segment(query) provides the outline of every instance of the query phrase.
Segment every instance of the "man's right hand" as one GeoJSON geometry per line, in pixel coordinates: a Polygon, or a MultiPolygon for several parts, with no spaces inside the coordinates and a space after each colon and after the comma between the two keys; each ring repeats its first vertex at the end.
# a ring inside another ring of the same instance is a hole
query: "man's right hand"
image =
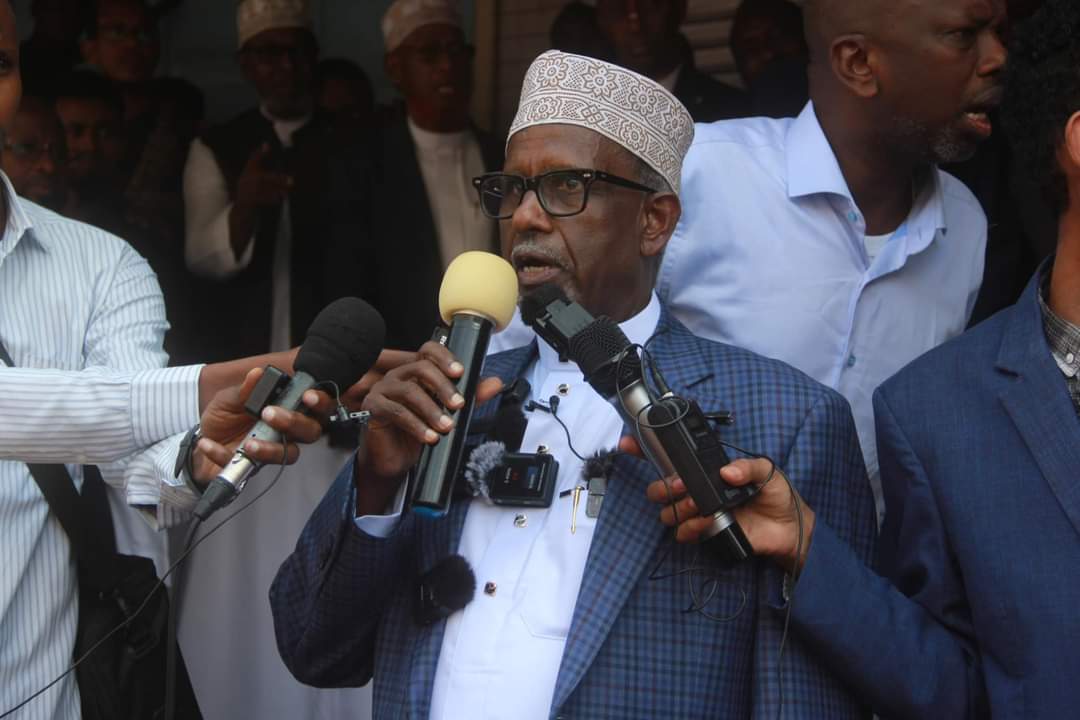
{"type": "MultiPolygon", "coordinates": [[[[428,342],[420,350],[415,360],[390,370],[371,389],[364,401],[363,408],[372,414],[362,459],[357,466],[357,511],[359,515],[381,514],[393,498],[407,471],[415,465],[425,444],[432,445],[453,428],[453,422],[444,409],[459,410],[466,401],[457,391],[456,382],[465,370],[448,349],[436,342],[428,342]]],[[[493,398],[502,389],[502,382],[497,377],[480,381],[476,395],[476,403],[481,404],[493,398]]]]}
{"type": "Polygon", "coordinates": [[[293,179],[288,175],[272,167],[269,161],[272,150],[268,144],[264,143],[249,158],[238,180],[236,193],[229,216],[230,243],[237,261],[243,256],[255,235],[258,211],[265,207],[272,207],[284,202],[293,186],[293,179]]]}
{"type": "Polygon", "coordinates": [[[289,175],[273,167],[270,162],[271,146],[264,142],[249,158],[238,180],[235,204],[246,209],[253,209],[277,205],[284,201],[292,187],[293,181],[289,175]]]}

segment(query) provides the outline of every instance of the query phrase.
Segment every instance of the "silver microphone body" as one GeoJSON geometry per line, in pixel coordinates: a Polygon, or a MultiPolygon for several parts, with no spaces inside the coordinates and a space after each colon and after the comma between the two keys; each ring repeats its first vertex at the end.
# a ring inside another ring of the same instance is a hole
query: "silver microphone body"
{"type": "MultiPolygon", "coordinates": [[[[249,458],[242,448],[250,440],[272,443],[282,442],[281,434],[265,422],[260,419],[252,429],[230,461],[215,478],[231,485],[237,493],[242,491],[247,482],[264,465],[249,458]]],[[[297,372],[274,404],[292,411],[302,407],[302,396],[306,391],[314,388],[318,383],[314,377],[304,372],[297,372]]]]}
{"type": "MultiPolygon", "coordinates": [[[[649,458],[661,473],[666,477],[678,474],[667,452],[653,429],[648,426],[646,415],[648,411],[655,403],[650,396],[643,380],[636,380],[617,390],[617,397],[612,398],[612,403],[619,412],[625,422],[634,432],[649,458]]],[[[729,512],[721,510],[714,513],[712,517],[713,522],[703,533],[704,539],[711,539],[728,529],[737,522],[729,512]]]]}

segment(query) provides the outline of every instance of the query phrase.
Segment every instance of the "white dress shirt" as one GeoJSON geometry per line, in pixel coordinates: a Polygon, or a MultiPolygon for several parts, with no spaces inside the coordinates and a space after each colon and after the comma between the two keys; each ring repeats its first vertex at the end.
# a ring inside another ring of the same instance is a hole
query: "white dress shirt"
{"type": "MultiPolygon", "coordinates": [[[[233,205],[224,175],[211,149],[197,137],[192,143],[184,172],[183,185],[186,230],[185,241],[185,258],[188,268],[198,275],[213,279],[227,279],[246,269],[253,259],[256,240],[253,236],[240,258],[236,257],[230,238],[229,218],[233,205]]],[[[287,197],[282,206],[272,267],[271,345],[266,351],[283,351],[291,348],[291,219],[289,202],[287,197]]],[[[308,123],[310,119],[278,120],[263,111],[263,115],[272,123],[275,134],[284,147],[291,147],[294,133],[308,123]]]]}
{"type": "MultiPolygon", "coordinates": [[[[841,393],[850,402],[881,520],[884,511],[878,468],[872,401],[873,390],[907,364],[965,329],[982,282],[987,230],[986,217],[969,189],[949,175],[935,168],[906,221],[884,241],[867,236],[865,223],[810,103],[796,119],[751,118],[696,125],[696,136],[683,166],[681,199],[684,213],[664,255],[657,290],[672,315],[700,337],[737,346],[786,362],[841,393]]],[[[530,343],[533,335],[516,314],[510,326],[492,339],[493,352],[530,343]]]]}
{"type": "Polygon", "coordinates": [[[470,131],[450,133],[435,133],[421,129],[409,117],[408,128],[413,140],[422,177],[435,225],[444,270],[461,252],[473,250],[490,250],[490,241],[493,231],[491,222],[483,214],[471,179],[485,172],[484,160],[474,134],[470,131]]]}
{"type": "MultiPolygon", "coordinates": [[[[68,538],[50,511],[24,461],[55,463],[98,462],[105,480],[131,504],[155,507],[165,494],[159,483],[167,447],[175,448],[178,439],[151,444],[186,430],[198,420],[198,367],[164,369],[163,337],[168,327],[162,295],[151,268],[129,245],[102,231],[62,217],[16,197],[6,177],[0,174],[9,203],[9,217],[0,242],[0,334],[17,367],[0,367],[0,573],[0,714],[61,674],[71,664],[77,618],[76,576],[68,538]],[[149,445],[142,453],[113,463],[149,445]]],[[[80,716],[75,677],[70,675],[17,714],[18,720],[69,720],[80,716]]],[[[81,466],[67,468],[77,483],[82,483],[81,466]]]]}
{"type": "Polygon", "coordinates": [[[682,218],[666,251],[658,282],[658,291],[674,315],[700,337],[736,345],[788,363],[844,395],[851,404],[878,505],[882,511],[872,404],[873,390],[911,361],[965,329],[983,277],[987,222],[977,200],[958,180],[935,168],[917,194],[910,214],[871,260],[867,252],[865,219],[852,197],[837,160],[810,103],[797,119],[744,119],[700,125],[682,170],[682,218]]]}
{"type": "MultiPolygon", "coordinates": [[[[448,618],[434,681],[431,718],[437,720],[456,718],[539,720],[547,718],[596,523],[586,515],[587,496],[583,491],[576,516],[576,532],[571,532],[573,496],[559,497],[559,493],[584,485],[582,462],[571,452],[566,432],[551,414],[537,410],[530,413],[521,452],[535,452],[543,445],[559,462],[558,483],[550,509],[498,507],[478,499],[470,504],[458,550],[475,570],[478,592],[469,606],[448,618]],[[484,592],[489,583],[495,588],[493,593],[484,592]]],[[[558,353],[540,341],[538,358],[524,375],[532,385],[532,400],[548,405],[550,396],[559,396],[558,417],[567,425],[575,452],[584,457],[615,449],[625,427],[616,410],[587,384],[576,364],[559,362],[558,353]]],[[[647,308],[620,326],[632,343],[644,344],[654,333],[660,318],[660,301],[654,296],[647,308]]],[[[387,535],[388,528],[376,518],[357,518],[357,526],[372,534],[387,535]]]]}

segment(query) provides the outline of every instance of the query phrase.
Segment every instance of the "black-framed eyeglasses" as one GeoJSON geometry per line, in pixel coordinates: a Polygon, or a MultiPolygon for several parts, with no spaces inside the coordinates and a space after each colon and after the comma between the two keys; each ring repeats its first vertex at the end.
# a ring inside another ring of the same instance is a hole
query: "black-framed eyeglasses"
{"type": "Polygon", "coordinates": [[[540,205],[548,215],[555,217],[568,217],[582,213],[586,208],[592,184],[599,181],[652,194],[660,191],[637,182],[597,170],[585,169],[569,169],[554,171],[531,177],[502,173],[489,173],[473,179],[473,184],[479,195],[481,208],[487,217],[498,220],[510,219],[529,190],[535,192],[540,205]]]}

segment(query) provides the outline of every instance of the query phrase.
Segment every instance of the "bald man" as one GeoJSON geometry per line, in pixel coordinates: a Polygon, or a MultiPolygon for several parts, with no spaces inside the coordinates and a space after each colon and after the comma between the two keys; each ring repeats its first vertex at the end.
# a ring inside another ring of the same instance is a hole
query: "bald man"
{"type": "Polygon", "coordinates": [[[657,287],[676,315],[697,334],[783,360],[843,394],[852,405],[868,470],[883,514],[874,437],[873,390],[910,361],[965,330],[983,277],[987,222],[979,203],[962,184],[936,166],[969,158],[993,130],[988,114],[1001,100],[1000,77],[1007,54],[997,34],[1005,16],[1000,0],[814,0],[806,6],[811,100],[796,119],[746,119],[701,126],[686,160],[683,178],[683,217],[666,254],[657,287]]]}
{"type": "MultiPolygon", "coordinates": [[[[1080,496],[1076,493],[1080,456],[1080,4],[1073,0],[1047,0],[1042,10],[1015,33],[1002,118],[1022,175],[1028,175],[1055,209],[1059,223],[1057,254],[1036,272],[1018,303],[909,365],[875,392],[879,449],[888,513],[880,542],[879,577],[862,566],[822,520],[804,505],[801,545],[810,551],[802,560],[789,551],[800,544],[786,483],[772,481],[739,519],[756,551],[799,571],[791,627],[881,715],[894,720],[1004,718],[1047,720],[1076,717],[1080,691],[1074,679],[1080,660],[1076,606],[1080,586],[1072,570],[1080,561],[1080,496]]],[[[768,465],[748,463],[724,472],[729,482],[764,481],[768,465]]],[[[693,526],[680,529],[680,537],[691,539],[693,526]]],[[[653,487],[652,496],[659,501],[663,487],[653,487]]]]}

